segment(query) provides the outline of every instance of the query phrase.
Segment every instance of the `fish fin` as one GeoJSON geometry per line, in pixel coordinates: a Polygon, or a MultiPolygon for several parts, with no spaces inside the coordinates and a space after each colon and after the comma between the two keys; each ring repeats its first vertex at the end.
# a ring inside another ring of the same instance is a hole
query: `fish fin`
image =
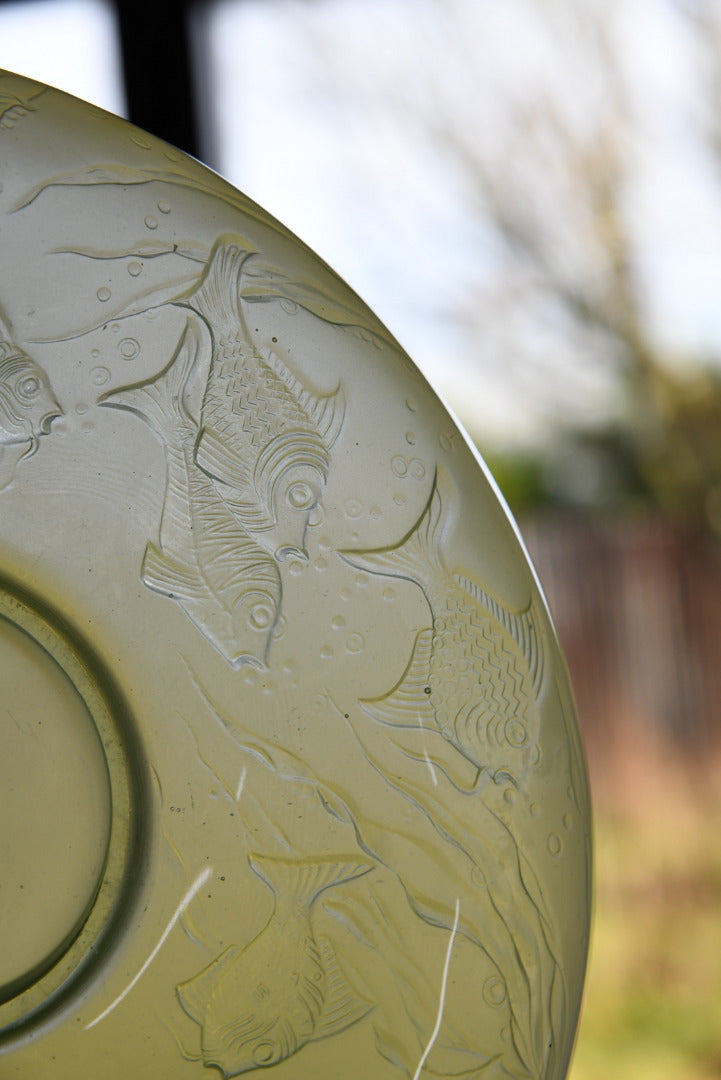
{"type": "MultiPolygon", "coordinates": [[[[190,411],[186,393],[196,374],[203,351],[198,327],[194,319],[189,318],[169,363],[156,375],[145,381],[112,390],[98,398],[98,404],[107,407],[125,409],[137,414],[161,435],[175,421],[195,423],[190,411]]],[[[210,348],[205,351],[210,359],[210,348]]]]}
{"type": "Polygon", "coordinates": [[[445,570],[440,555],[440,546],[443,527],[443,504],[440,488],[441,470],[438,470],[429,501],[421,517],[406,536],[395,546],[373,551],[339,551],[340,556],[351,565],[372,573],[408,579],[419,585],[425,584],[441,575],[445,576],[445,570]]]}
{"type": "Polygon", "coordinates": [[[337,387],[331,394],[322,396],[312,394],[305,390],[301,403],[307,410],[327,450],[331,447],[339,435],[345,415],[345,397],[342,387],[339,383],[337,387]]]}
{"type": "Polygon", "coordinates": [[[520,649],[528,665],[530,671],[534,692],[538,694],[543,678],[543,655],[538,628],[539,623],[537,605],[531,600],[525,610],[518,612],[512,612],[507,609],[485,590],[465,576],[454,572],[453,577],[463,590],[488,611],[509,633],[520,649]]]}
{"type": "Polygon", "coordinates": [[[215,431],[204,427],[201,431],[196,444],[195,455],[196,464],[208,475],[236,489],[243,490],[250,485],[250,470],[244,460],[238,454],[234,454],[215,431]]]}
{"type": "Polygon", "coordinates": [[[374,864],[357,859],[353,856],[303,860],[288,860],[254,854],[248,856],[252,870],[275,892],[285,900],[308,910],[322,891],[353,880],[365,874],[372,869],[374,864]]]}
{"type": "Polygon", "coordinates": [[[296,303],[315,316],[326,322],[344,329],[359,331],[364,340],[373,342],[377,349],[384,344],[395,351],[399,348],[396,341],[355,296],[346,294],[339,293],[337,280],[328,277],[322,282],[316,268],[311,278],[296,274],[292,280],[275,266],[262,260],[260,255],[248,275],[243,290],[243,297],[249,302],[266,302],[276,300],[284,300],[296,303]]]}
{"type": "Polygon", "coordinates": [[[199,592],[199,585],[197,574],[181,562],[165,554],[152,543],[147,543],[141,574],[144,584],[155,591],[177,599],[196,599],[199,592]]]}
{"type": "Polygon", "coordinates": [[[281,359],[270,349],[265,349],[262,354],[265,361],[284,383],[310,418],[326,449],[333,445],[341,429],[345,414],[345,398],[340,382],[335,390],[327,395],[319,395],[304,387],[298,378],[289,370],[281,359]]]}
{"type": "Polygon", "coordinates": [[[6,311],[0,303],[0,340],[4,340],[9,346],[12,333],[12,323],[6,311]]]}
{"type": "Polygon", "coordinates": [[[176,985],[176,993],[183,1009],[191,1019],[202,1025],[208,1005],[219,982],[225,970],[234,963],[243,950],[238,946],[230,946],[223,953],[197,975],[183,983],[176,985]]]}
{"type": "Polygon", "coordinates": [[[217,240],[209,257],[200,282],[194,289],[180,298],[177,302],[186,304],[203,317],[212,328],[244,328],[244,321],[240,306],[240,281],[245,262],[253,253],[240,238],[224,234],[217,240]]]}
{"type": "Polygon", "coordinates": [[[330,941],[324,937],[318,937],[317,942],[326,979],[323,1010],[316,1024],[314,1038],[323,1038],[339,1033],[366,1016],[372,1010],[373,1005],[358,995],[351,987],[341,971],[330,941]]]}
{"type": "Polygon", "coordinates": [[[413,727],[421,727],[425,724],[435,724],[435,713],[430,703],[428,682],[430,660],[432,648],[432,629],[428,628],[419,632],[416,638],[411,659],[400,680],[388,694],[380,698],[360,700],[360,705],[367,714],[377,721],[394,726],[413,727]]]}
{"type": "Polygon", "coordinates": [[[214,479],[214,484],[219,497],[242,528],[253,533],[262,533],[272,527],[273,522],[269,520],[268,516],[262,504],[256,501],[243,499],[239,497],[232,487],[220,480],[214,479]]]}

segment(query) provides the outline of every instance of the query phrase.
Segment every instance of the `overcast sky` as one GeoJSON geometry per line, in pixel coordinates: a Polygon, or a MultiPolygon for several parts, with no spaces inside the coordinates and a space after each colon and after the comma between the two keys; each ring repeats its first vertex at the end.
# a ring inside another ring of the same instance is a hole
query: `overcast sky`
{"type": "MultiPolygon", "coordinates": [[[[342,88],[343,70],[367,73],[368,80],[408,87],[426,76],[414,36],[434,11],[433,0],[240,0],[222,0],[212,9],[210,83],[222,139],[219,147],[220,171],[300,235],[368,302],[465,421],[490,436],[533,436],[533,402],[524,402],[507,380],[502,359],[477,365],[469,351],[480,347],[464,337],[456,321],[441,317],[472,278],[482,282],[485,237],[459,197],[457,175],[389,114],[344,112],[343,94],[329,98],[325,81],[318,76],[318,56],[308,50],[308,33],[330,52],[342,88]]],[[[635,78],[637,106],[644,113],[647,135],[637,149],[633,213],[642,238],[640,264],[649,316],[663,347],[718,348],[721,341],[721,306],[717,298],[721,269],[721,200],[684,127],[684,111],[694,79],[693,58],[665,1],[626,0],[618,46],[635,78]]],[[[41,79],[122,115],[124,103],[112,12],[101,0],[33,0],[0,5],[0,65],[41,79]]],[[[525,0],[504,0],[502,5],[476,0],[446,0],[474,24],[478,61],[488,85],[520,86],[544,62],[543,35],[528,20],[525,0]]],[[[600,389],[581,384],[580,401],[600,400],[600,389]]],[[[584,104],[583,70],[562,77],[578,79],[580,116],[584,104]]],[[[486,134],[491,138],[495,119],[490,95],[486,134]]],[[[449,80],[457,57],[444,58],[449,80]]]]}

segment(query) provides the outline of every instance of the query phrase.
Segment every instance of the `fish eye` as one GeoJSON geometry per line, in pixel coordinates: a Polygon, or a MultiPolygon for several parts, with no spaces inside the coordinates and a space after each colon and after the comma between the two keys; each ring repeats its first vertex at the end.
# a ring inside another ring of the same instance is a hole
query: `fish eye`
{"type": "Polygon", "coordinates": [[[18,380],[16,387],[16,392],[19,397],[26,400],[31,400],[37,396],[41,389],[41,383],[39,378],[34,375],[27,375],[18,380]]]}
{"type": "Polygon", "coordinates": [[[269,603],[261,601],[253,605],[248,616],[250,624],[256,629],[261,630],[267,629],[272,624],[275,613],[273,608],[269,603]]]}
{"type": "Polygon", "coordinates": [[[311,508],[317,500],[317,495],[312,486],[308,483],[304,481],[297,481],[290,486],[287,492],[286,497],[288,503],[291,508],[295,510],[306,510],[311,508]]]}
{"type": "Polygon", "coordinates": [[[525,726],[520,719],[512,717],[506,722],[504,730],[505,737],[510,746],[519,749],[525,746],[528,741],[528,732],[525,726]]]}
{"type": "Polygon", "coordinates": [[[253,1051],[253,1058],[255,1063],[260,1066],[270,1064],[274,1061],[276,1054],[276,1048],[271,1042],[263,1042],[256,1045],[253,1051]]]}

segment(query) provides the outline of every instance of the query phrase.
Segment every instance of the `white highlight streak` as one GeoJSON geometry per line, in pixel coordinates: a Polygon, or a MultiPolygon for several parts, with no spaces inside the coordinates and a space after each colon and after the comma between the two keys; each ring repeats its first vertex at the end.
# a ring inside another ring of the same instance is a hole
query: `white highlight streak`
{"type": "Polygon", "coordinates": [[[106,1017],[117,1007],[132,990],[148,968],[158,953],[177,922],[198,892],[212,875],[212,868],[206,867],[198,876],[184,895],[156,945],[140,969],[119,996],[98,1016],[92,1021],[86,1025],[85,1030],[89,1030],[106,1017]]]}
{"type": "MultiPolygon", "coordinates": [[[[423,753],[430,772],[432,781],[434,786],[438,786],[438,782],[434,766],[430,760],[428,754],[427,749],[424,745],[423,753]]],[[[418,716],[418,720],[420,728],[423,729],[423,720],[421,716],[418,716]]]]}
{"type": "Polygon", "coordinates": [[[440,1030],[443,1015],[449,970],[452,950],[458,927],[460,911],[460,900],[456,898],[455,913],[455,918],[448,945],[442,979],[438,1012],[435,1026],[412,1080],[419,1080],[422,1070],[436,1040],[440,1030]]]}
{"type": "Polygon", "coordinates": [[[424,756],[429,769],[434,786],[437,786],[438,782],[436,774],[435,769],[428,756],[427,749],[424,748],[424,756]]]}
{"type": "Polygon", "coordinates": [[[236,802],[239,802],[244,786],[247,774],[247,768],[245,765],[242,770],[236,792],[235,797],[236,802]]]}

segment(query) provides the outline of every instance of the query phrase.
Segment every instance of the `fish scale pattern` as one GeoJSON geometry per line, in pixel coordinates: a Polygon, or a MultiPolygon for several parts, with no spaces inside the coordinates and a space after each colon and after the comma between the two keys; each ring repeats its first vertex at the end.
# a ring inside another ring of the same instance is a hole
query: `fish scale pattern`
{"type": "Polygon", "coordinates": [[[258,356],[251,353],[239,334],[222,341],[219,349],[220,357],[216,379],[209,383],[203,408],[205,426],[213,428],[220,436],[228,438],[234,451],[247,453],[251,447],[261,448],[278,435],[292,428],[313,431],[310,420],[281,378],[258,356]]]}
{"type": "Polygon", "coordinates": [[[438,726],[444,736],[455,744],[476,766],[494,769],[509,765],[508,752],[524,750],[530,739],[529,722],[534,707],[530,674],[523,665],[512,640],[489,616],[463,602],[466,598],[451,594],[445,596],[442,608],[443,614],[435,620],[429,682],[431,687],[430,704],[434,709],[438,726]]]}

